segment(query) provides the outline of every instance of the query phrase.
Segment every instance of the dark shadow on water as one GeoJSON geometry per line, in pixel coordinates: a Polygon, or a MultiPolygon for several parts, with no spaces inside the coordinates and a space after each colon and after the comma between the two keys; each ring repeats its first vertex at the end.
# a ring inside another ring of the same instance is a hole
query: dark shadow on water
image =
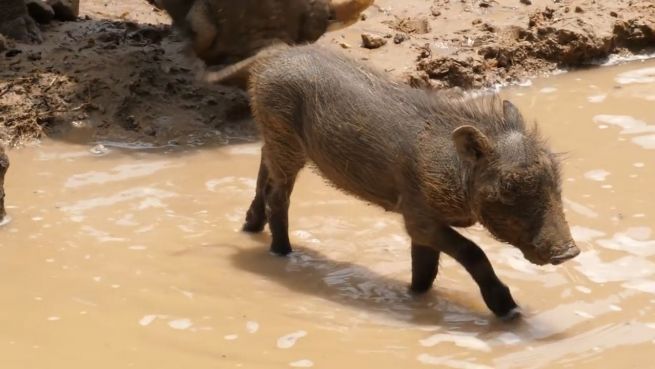
{"type": "MultiPolygon", "coordinates": [[[[236,268],[259,276],[276,283],[294,292],[317,297],[374,314],[381,314],[398,322],[427,326],[433,325],[464,332],[476,332],[489,333],[503,331],[519,331],[529,328],[521,317],[508,322],[495,318],[491,312],[480,309],[480,305],[474,306],[463,298],[443,291],[438,277],[432,290],[422,295],[412,294],[408,288],[408,281],[398,280],[375,272],[365,266],[345,261],[333,260],[319,251],[296,245],[293,253],[286,257],[279,257],[268,252],[270,237],[267,233],[247,235],[261,243],[261,247],[249,248],[235,247],[236,252],[231,256],[231,261],[236,268]]],[[[477,290],[470,293],[476,298],[482,299],[477,290]]]]}
{"type": "MultiPolygon", "coordinates": [[[[442,286],[438,277],[432,290],[422,295],[414,295],[408,291],[408,281],[395,279],[378,273],[362,265],[345,261],[334,260],[317,250],[295,245],[293,253],[286,257],[279,257],[268,252],[270,237],[267,233],[247,235],[261,243],[261,247],[248,247],[233,246],[236,252],[230,256],[232,264],[238,269],[251,273],[284,287],[294,292],[323,299],[378,316],[383,316],[401,324],[413,324],[419,326],[437,326],[441,328],[437,333],[457,332],[474,334],[484,341],[502,333],[512,332],[525,341],[553,342],[566,338],[566,333],[558,330],[552,322],[535,319],[529,313],[509,321],[504,321],[495,317],[482,303],[482,298],[477,289],[464,297],[452,292],[446,292],[447,286],[442,286]],[[471,298],[480,298],[479,304],[473,305],[471,298]]],[[[434,333],[425,332],[426,338],[434,333]]],[[[246,296],[248,291],[242,291],[246,296]]],[[[223,248],[227,245],[217,246],[223,248]]]]}

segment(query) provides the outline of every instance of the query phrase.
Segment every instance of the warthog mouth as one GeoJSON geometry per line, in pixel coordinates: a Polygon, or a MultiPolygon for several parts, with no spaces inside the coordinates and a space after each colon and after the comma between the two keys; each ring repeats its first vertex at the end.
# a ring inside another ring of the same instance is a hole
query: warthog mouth
{"type": "Polygon", "coordinates": [[[580,250],[572,240],[563,248],[563,252],[557,255],[552,256],[550,259],[550,263],[553,265],[558,265],[562,263],[575,257],[580,254],[580,250]]]}
{"type": "Polygon", "coordinates": [[[523,254],[526,260],[533,264],[541,266],[549,263],[550,259],[543,256],[535,252],[523,252],[523,254]]]}
{"type": "Polygon", "coordinates": [[[545,255],[537,251],[537,248],[531,246],[528,250],[522,249],[524,257],[531,263],[540,266],[549,264],[558,265],[575,257],[580,254],[580,250],[572,240],[562,247],[557,249],[559,253],[552,255],[545,255]]]}

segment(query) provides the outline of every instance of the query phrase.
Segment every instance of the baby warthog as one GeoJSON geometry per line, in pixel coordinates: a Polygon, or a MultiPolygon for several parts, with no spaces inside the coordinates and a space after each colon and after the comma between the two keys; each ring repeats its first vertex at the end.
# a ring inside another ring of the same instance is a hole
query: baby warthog
{"type": "Polygon", "coordinates": [[[164,9],[171,17],[174,25],[189,37],[192,48],[197,56],[209,65],[221,65],[230,64],[251,56],[261,49],[274,43],[299,44],[314,42],[326,32],[333,31],[343,28],[357,21],[364,10],[373,4],[374,0],[186,0],[154,0],[157,6],[164,9]]]}
{"type": "Polygon", "coordinates": [[[292,252],[288,235],[288,217],[289,199],[298,173],[309,161],[337,188],[383,208],[401,214],[411,241],[412,273],[411,289],[418,293],[430,289],[437,275],[440,253],[444,252],[462,264],[477,283],[487,306],[498,316],[510,318],[519,312],[507,286],[500,282],[483,250],[451,227],[468,227],[479,221],[498,239],[518,247],[529,261],[536,264],[559,264],[578,255],[579,251],[574,242],[563,213],[558,160],[535,129],[528,129],[520,113],[512,103],[493,97],[466,99],[411,88],[392,82],[383,75],[334,52],[314,45],[284,49],[260,59],[251,65],[250,90],[252,109],[264,141],[255,197],[248,211],[243,229],[250,232],[261,232],[267,222],[272,233],[271,251],[282,256],[292,252]]]}

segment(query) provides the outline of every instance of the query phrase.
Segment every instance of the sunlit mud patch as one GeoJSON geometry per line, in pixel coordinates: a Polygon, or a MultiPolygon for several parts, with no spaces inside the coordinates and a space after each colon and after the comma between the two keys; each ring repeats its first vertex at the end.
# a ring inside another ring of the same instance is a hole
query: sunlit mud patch
{"type": "Polygon", "coordinates": [[[538,267],[525,260],[517,248],[495,242],[480,225],[460,231],[484,249],[499,276],[511,289],[525,316],[511,323],[497,320],[484,305],[478,288],[461,266],[443,254],[434,288],[421,297],[409,293],[410,270],[409,243],[401,218],[332,189],[311,170],[302,171],[291,198],[289,229],[294,252],[284,259],[269,254],[270,231],[252,235],[239,232],[254,192],[261,145],[133,147],[93,143],[78,145],[56,141],[9,152],[12,164],[5,181],[7,211],[14,220],[0,229],[0,368],[54,368],[83,367],[180,369],[180,365],[197,368],[351,368],[540,369],[645,367],[644,355],[655,348],[655,262],[652,201],[649,191],[655,181],[655,158],[648,146],[631,139],[655,134],[652,108],[632,93],[653,83],[629,83],[616,90],[616,77],[634,70],[655,67],[655,61],[562,75],[501,93],[517,104],[530,122],[536,118],[557,152],[565,152],[562,183],[566,215],[582,254],[562,265],[538,267]],[[601,104],[588,96],[605,96],[601,104]]]}

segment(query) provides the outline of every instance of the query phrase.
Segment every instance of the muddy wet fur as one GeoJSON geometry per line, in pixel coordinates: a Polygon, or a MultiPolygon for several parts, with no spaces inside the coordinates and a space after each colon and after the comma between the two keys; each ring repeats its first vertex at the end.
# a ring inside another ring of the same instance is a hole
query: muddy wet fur
{"type": "Polygon", "coordinates": [[[249,90],[252,110],[264,142],[255,196],[247,213],[243,231],[260,232],[268,222],[272,235],[271,252],[284,256],[292,251],[288,234],[288,217],[289,199],[298,173],[309,161],[334,186],[361,199],[402,215],[411,241],[412,269],[411,289],[418,293],[429,291],[437,275],[440,253],[444,252],[463,265],[476,282],[488,307],[499,317],[513,317],[518,310],[507,286],[500,281],[487,257],[480,247],[457,232],[451,227],[468,227],[480,221],[496,238],[518,247],[527,259],[536,264],[558,264],[577,255],[579,251],[572,239],[561,205],[559,162],[536,130],[527,128],[521,115],[514,105],[495,96],[469,99],[411,88],[391,81],[385,76],[333,51],[314,45],[284,49],[252,64],[249,90]]]}

